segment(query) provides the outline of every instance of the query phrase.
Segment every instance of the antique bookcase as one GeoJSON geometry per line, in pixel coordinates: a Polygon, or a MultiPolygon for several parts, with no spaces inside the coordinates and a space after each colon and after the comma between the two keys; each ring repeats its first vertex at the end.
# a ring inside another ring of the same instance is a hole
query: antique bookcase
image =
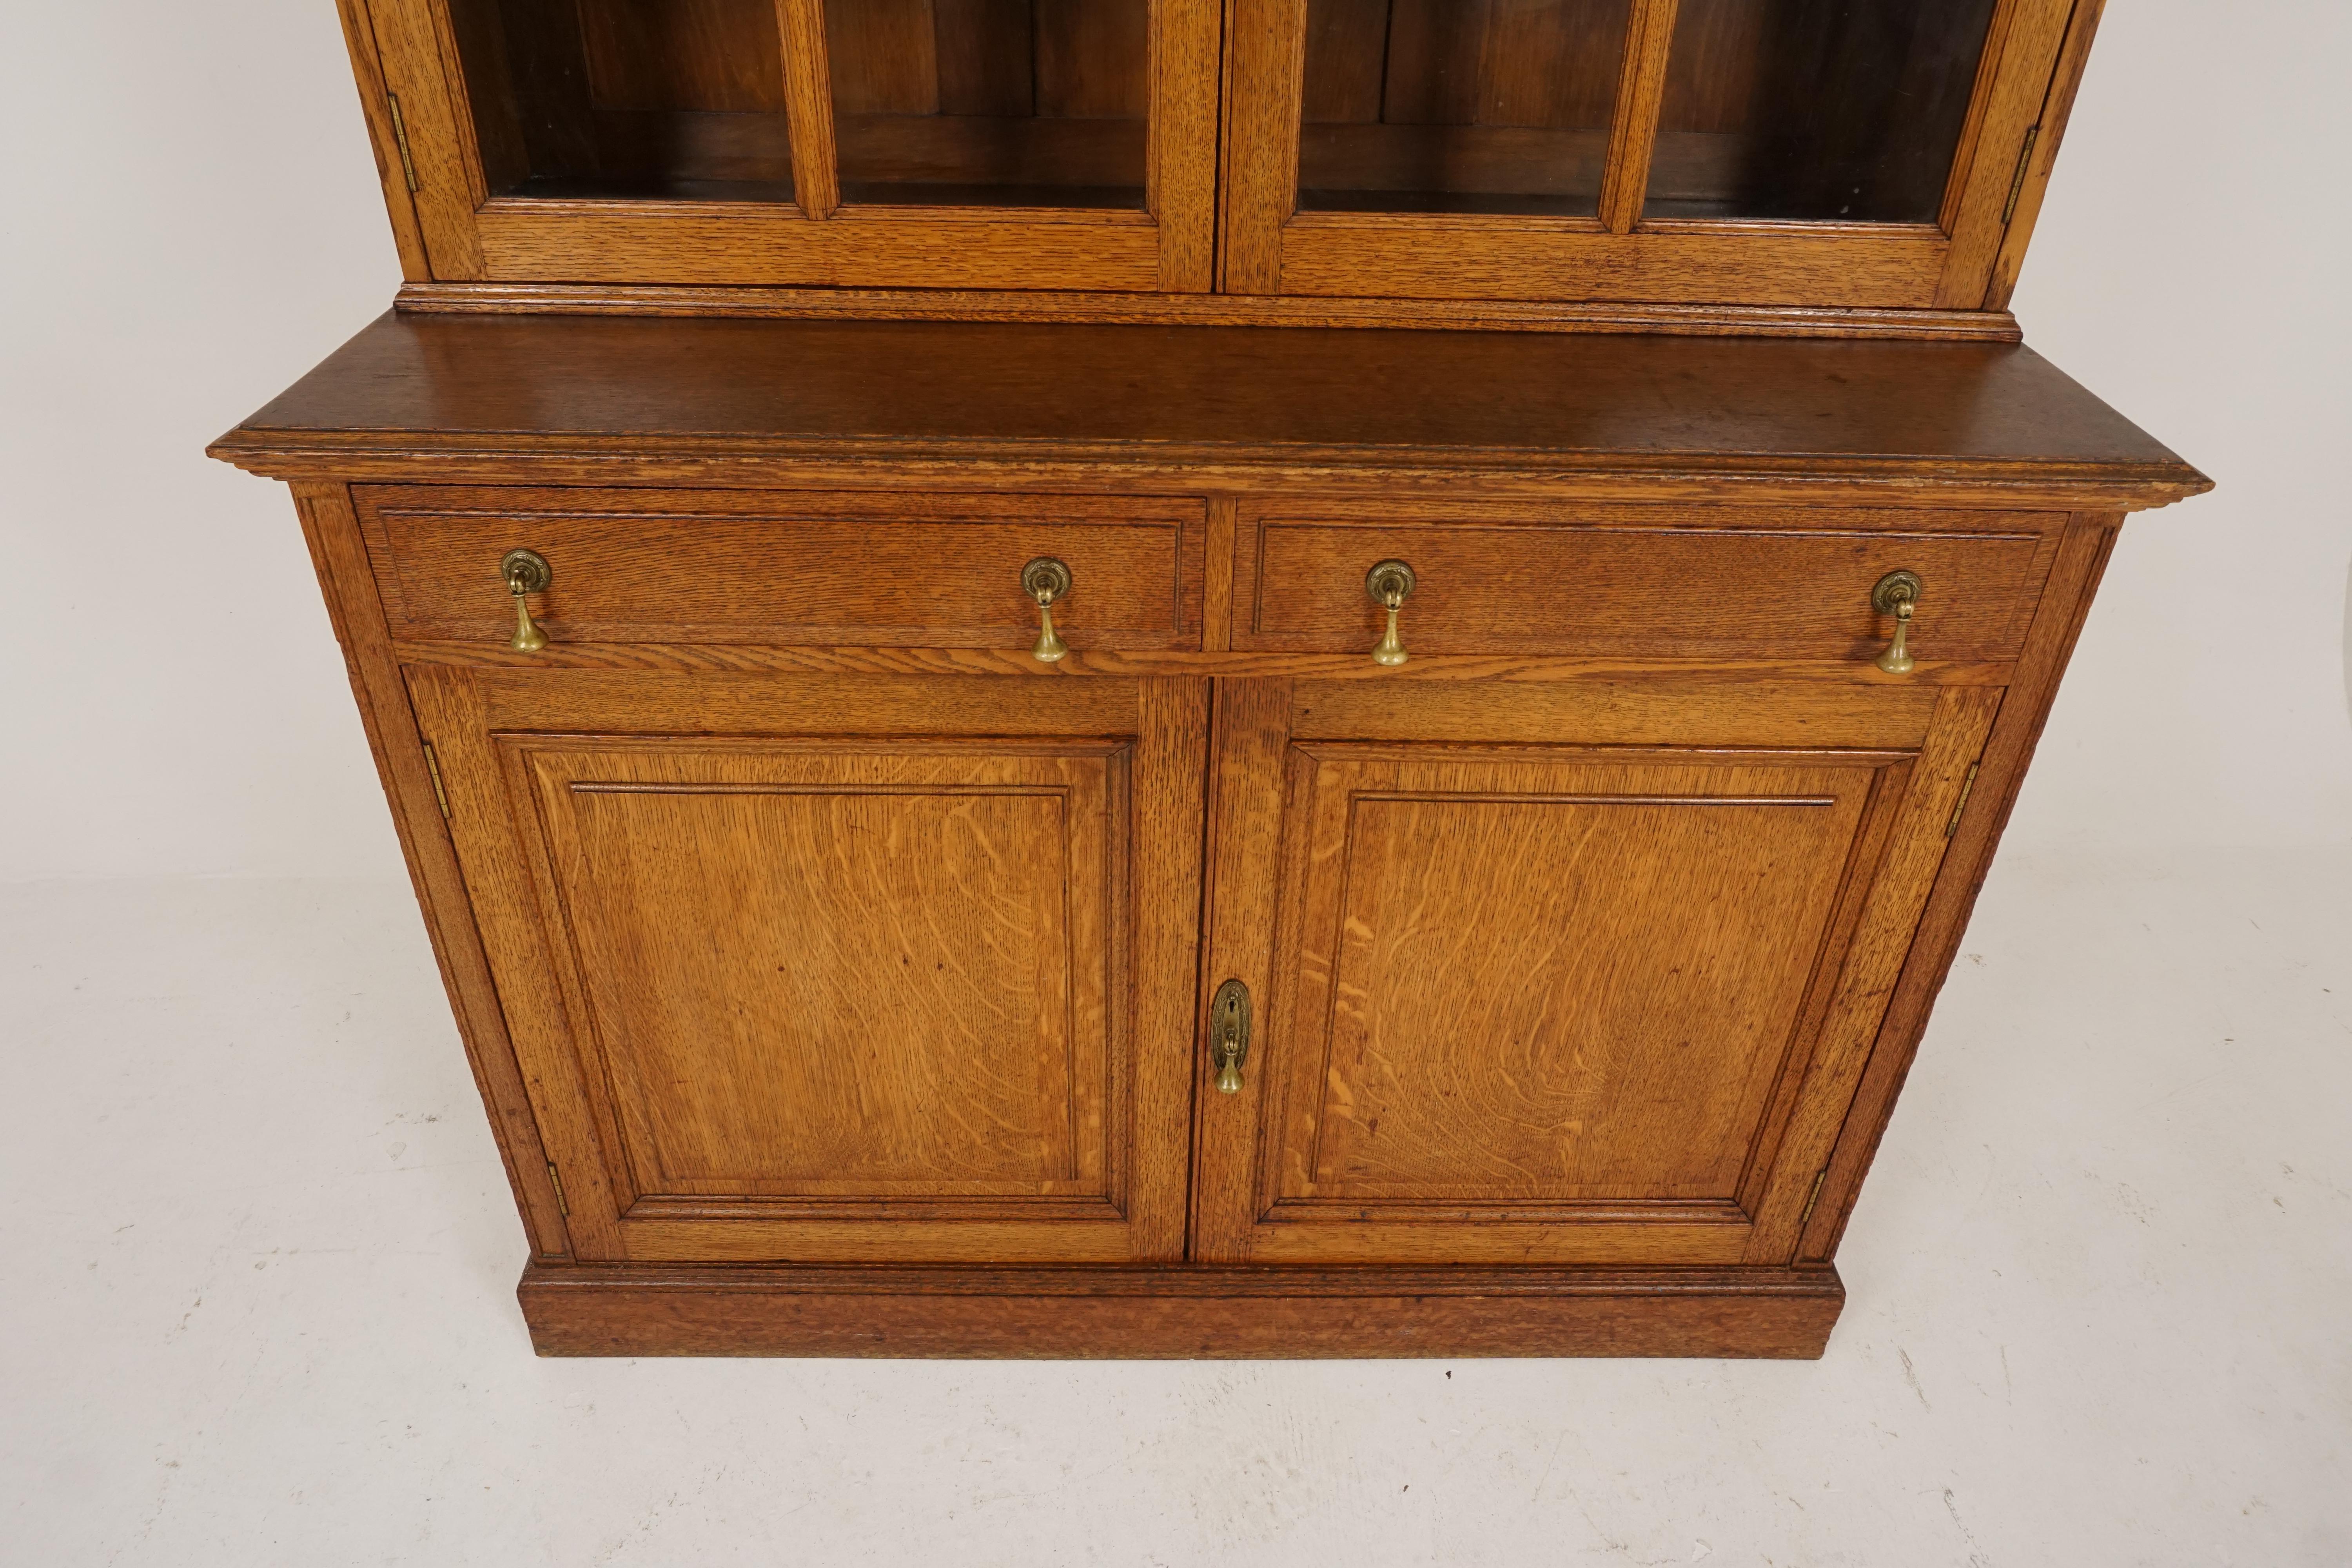
{"type": "Polygon", "coordinates": [[[2206,489],[2205,479],[2024,347],[2006,307],[2100,12],[2095,0],[341,0],[405,281],[394,308],[213,450],[290,485],[530,1249],[520,1296],[542,1353],[1191,1355],[1820,1354],[1844,1298],[1832,1259],[2125,515],[2206,489]]]}

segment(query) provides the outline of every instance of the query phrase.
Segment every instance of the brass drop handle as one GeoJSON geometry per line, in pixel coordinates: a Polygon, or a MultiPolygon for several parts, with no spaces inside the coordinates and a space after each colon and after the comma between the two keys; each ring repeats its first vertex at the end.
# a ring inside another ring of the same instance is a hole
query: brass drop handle
{"type": "Polygon", "coordinates": [[[1020,579],[1023,591],[1036,602],[1042,616],[1042,630],[1030,653],[1040,662],[1057,662],[1070,651],[1055,628],[1052,605],[1071,592],[1073,576],[1066,564],[1057,559],[1043,557],[1030,561],[1024,568],[1020,579]]]}
{"type": "Polygon", "coordinates": [[[1895,635],[1887,649],[1874,661],[1877,668],[1889,674],[1908,674],[1916,665],[1907,647],[1908,633],[1924,584],[1918,574],[1907,570],[1896,570],[1881,578],[1872,590],[1871,602],[1875,612],[1895,617],[1895,635]]]}
{"type": "Polygon", "coordinates": [[[1241,1068],[1248,1057],[1251,1030],[1251,999],[1246,986],[1237,979],[1230,979],[1222,984],[1213,998],[1210,1013],[1211,1059],[1217,1069],[1215,1087],[1220,1093],[1238,1094],[1243,1086],[1241,1068]]]}
{"type": "Polygon", "coordinates": [[[1418,583],[1412,566],[1400,560],[1387,560],[1375,564],[1366,575],[1366,589],[1370,596],[1386,608],[1386,632],[1371,652],[1376,664],[1391,668],[1405,665],[1409,657],[1400,638],[1399,614],[1403,601],[1412,594],[1418,583]]]}
{"type": "Polygon", "coordinates": [[[543,556],[525,547],[509,551],[500,562],[500,573],[512,597],[517,624],[508,647],[520,651],[538,651],[546,647],[548,640],[543,631],[532,621],[527,600],[529,595],[545,592],[551,582],[551,569],[543,556]]]}

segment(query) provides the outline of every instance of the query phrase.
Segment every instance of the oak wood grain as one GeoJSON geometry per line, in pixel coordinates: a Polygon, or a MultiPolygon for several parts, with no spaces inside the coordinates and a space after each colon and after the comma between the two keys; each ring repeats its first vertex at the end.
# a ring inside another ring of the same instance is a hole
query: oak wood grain
{"type": "Polygon", "coordinates": [[[541,1256],[565,1256],[572,1246],[523,1072],[505,1023],[440,802],[441,794],[409,700],[348,494],[341,487],[296,487],[296,506],[371,750],[457,1027],[532,1250],[541,1256]]]}
{"type": "Polygon", "coordinates": [[[1921,487],[2107,485],[2157,503],[2209,488],[2203,477],[2030,351],[2012,345],[1556,335],[888,322],[393,316],[381,319],[212,450],[280,473],[304,450],[338,468],[381,450],[405,466],[474,453],[682,462],[699,458],[873,459],[912,479],[925,461],[1062,462],[1223,473],[1402,470],[1446,466],[1515,474],[1788,475],[1817,487],[1845,479],[1902,479],[1921,487]],[[1444,397],[1368,395],[1443,386],[1444,397]]]}
{"type": "Polygon", "coordinates": [[[1199,647],[1204,550],[1203,510],[1199,501],[716,491],[415,487],[362,488],[358,505],[399,637],[502,643],[513,615],[498,564],[509,549],[526,543],[550,562],[554,576],[531,608],[554,640],[1022,647],[1035,639],[1039,612],[1020,584],[1024,564],[1039,556],[1061,559],[1073,574],[1070,592],[1055,607],[1056,626],[1076,648],[1199,647]]]}
{"type": "Polygon", "coordinates": [[[1984,300],[1987,310],[2005,310],[2012,297],[2074,107],[2106,0],[2076,0],[2046,99],[2037,119],[2032,153],[2010,211],[1984,300]]]}
{"type": "Polygon", "coordinates": [[[1717,708],[1645,689],[1614,716],[1580,688],[1297,686],[1287,712],[1220,729],[1218,842],[1247,841],[1255,889],[1220,856],[1212,881],[1212,971],[1259,973],[1258,1088],[1204,1110],[1194,1221],[1197,1256],[1258,1262],[1568,1261],[1599,1264],[1763,1260],[1811,1190],[1823,1126],[1838,1124],[1907,934],[1931,879],[1943,825],[1994,693],[1936,728],[1934,711],[1958,697],[1885,689],[1860,693],[1843,732],[1757,692],[1717,708]]]}
{"type": "Polygon", "coordinates": [[[404,279],[411,282],[430,280],[432,269],[400,145],[401,128],[394,125],[371,16],[361,0],[337,0],[338,11],[352,68],[404,279]]]}
{"type": "Polygon", "coordinates": [[[2004,310],[1882,310],[1842,307],[1506,300],[1459,301],[1213,294],[1180,295],[1103,291],[724,288],[415,281],[404,285],[397,300],[404,312],[736,317],[763,319],[847,319],[1172,325],[1283,326],[1620,333],[1633,331],[1701,336],[1783,336],[2012,342],[2021,336],[2013,317],[2004,310]]]}
{"type": "Polygon", "coordinates": [[[2000,33],[1997,64],[1989,62],[1986,100],[1961,191],[1948,210],[1951,247],[1931,302],[1944,307],[1977,307],[1984,305],[2010,215],[2009,202],[2029,132],[2045,102],[2075,0],[2011,0],[2007,27],[2000,33]]]}
{"type": "Polygon", "coordinates": [[[839,203],[839,171],[824,0],[774,0],[784,95],[792,128],[794,201],[804,216],[819,222],[831,217],[839,203]]]}
{"type": "Polygon", "coordinates": [[[1406,508],[1330,517],[1251,503],[1236,564],[1236,648],[1329,651],[1370,647],[1381,634],[1384,613],[1363,589],[1365,573],[1381,559],[1404,559],[1419,582],[1401,617],[1407,647],[1416,653],[1511,652],[1573,657],[1804,657],[1866,662],[1887,646],[1894,624],[1871,607],[1871,589],[1888,571],[1911,570],[1927,583],[1911,634],[1919,651],[1959,661],[2010,658],[2022,641],[2062,527],[2058,514],[1876,513],[1864,524],[1852,513],[1600,508],[1549,521],[1468,504],[1450,509],[1406,508]]]}
{"type": "Polygon", "coordinates": [[[1796,1252],[1803,1259],[1832,1257],[1927,1025],[1930,1009],[1959,950],[1969,917],[1991,866],[1992,857],[2115,542],[2120,517],[2088,515],[2074,518],[2012,682],[2002,697],[1964,806],[1950,822],[1950,845],[1853,1099],[1827,1163],[1822,1194],[1796,1252]]]}
{"type": "Polygon", "coordinates": [[[672,678],[545,671],[512,676],[417,667],[410,678],[440,756],[460,856],[508,1016],[570,1199],[579,1255],[619,1258],[1119,1261],[1181,1255],[1205,689],[1198,680],[1032,684],[918,678],[692,677],[691,700],[672,678]]]}
{"type": "MultiPolygon", "coordinates": [[[[1666,682],[1700,678],[1731,691],[1755,685],[1817,684],[1882,688],[1895,679],[1858,662],[1785,659],[1559,658],[1547,656],[1416,656],[1401,669],[1378,666],[1361,650],[1340,654],[1280,654],[1181,651],[1133,653],[1074,650],[1058,663],[1041,663],[1033,657],[1033,638],[1024,633],[1018,646],[989,648],[801,647],[773,645],[552,642],[544,649],[524,652],[508,647],[504,638],[452,642],[400,638],[393,646],[401,662],[521,670],[551,669],[996,676],[1050,680],[1139,677],[1308,678],[1322,681],[1562,683],[1657,677],[1666,682]]],[[[1900,681],[1906,686],[2006,685],[2014,667],[2008,661],[1969,662],[1922,659],[1900,681]]]]}
{"type": "Polygon", "coordinates": [[[518,1292],[541,1355],[772,1354],[920,1357],[1183,1358],[1619,1355],[1819,1357],[1845,1297],[1834,1269],[1259,1268],[930,1268],[531,1266],[518,1292]]]}
{"type": "Polygon", "coordinates": [[[1600,216],[1613,234],[1628,234],[1639,221],[1649,181],[1675,32],[1677,0],[1633,0],[1625,46],[1622,81],[1617,93],[1607,173],[1599,196],[1600,216]]]}

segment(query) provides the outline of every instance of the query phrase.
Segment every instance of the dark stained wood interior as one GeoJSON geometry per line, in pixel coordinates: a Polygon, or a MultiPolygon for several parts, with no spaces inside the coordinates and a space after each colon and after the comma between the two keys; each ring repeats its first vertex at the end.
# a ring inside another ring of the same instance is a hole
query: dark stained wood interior
{"type": "Polygon", "coordinates": [[[1679,0],[1645,216],[1932,223],[1937,221],[1996,3],[1989,0],[1679,0]]]}
{"type": "Polygon", "coordinates": [[[1591,214],[1598,198],[1627,29],[1629,0],[1308,0],[1299,174],[1300,205],[1309,210],[1591,214]]]}

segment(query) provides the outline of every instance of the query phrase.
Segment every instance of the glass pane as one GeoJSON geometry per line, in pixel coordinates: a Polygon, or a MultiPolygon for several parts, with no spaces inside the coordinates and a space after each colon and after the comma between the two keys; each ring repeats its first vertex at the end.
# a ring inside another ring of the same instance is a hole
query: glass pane
{"type": "Polygon", "coordinates": [[[792,201],[793,183],[779,36],[772,0],[453,0],[452,8],[488,184],[498,195],[661,198],[792,201]]]}
{"type": "Polygon", "coordinates": [[[842,196],[845,203],[1134,207],[1145,205],[1150,0],[825,0],[842,196]]]}
{"type": "Polygon", "coordinates": [[[1681,0],[1644,216],[1909,222],[1936,222],[1982,56],[1995,0],[1681,0]]]}
{"type": "Polygon", "coordinates": [[[1298,187],[1302,210],[1595,215],[1622,60],[1631,0],[1308,0],[1298,187]]]}

